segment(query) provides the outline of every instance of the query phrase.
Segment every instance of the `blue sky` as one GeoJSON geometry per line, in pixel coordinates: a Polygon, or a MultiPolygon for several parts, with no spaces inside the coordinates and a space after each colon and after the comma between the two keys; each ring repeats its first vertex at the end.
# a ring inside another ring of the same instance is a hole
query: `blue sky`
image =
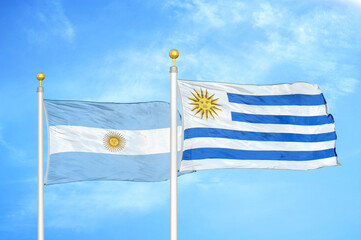
{"type": "MultiPolygon", "coordinates": [[[[169,100],[169,67],[172,63],[167,52],[175,47],[181,52],[177,62],[180,79],[212,81],[252,84],[269,84],[300,81],[316,82],[323,91],[335,120],[338,137],[337,152],[342,166],[306,171],[240,169],[199,171],[179,178],[179,240],[205,239],[209,240],[230,239],[361,239],[361,147],[358,138],[361,134],[359,123],[360,115],[361,45],[361,0],[292,1],[288,0],[262,1],[218,1],[196,0],[174,1],[21,1],[0,1],[0,68],[1,72],[0,119],[0,239],[35,239],[37,232],[37,137],[36,72],[45,72],[45,98],[124,102],[169,100]]],[[[156,239],[169,239],[169,182],[151,183],[109,182],[84,182],[45,187],[45,239],[156,239]]]]}

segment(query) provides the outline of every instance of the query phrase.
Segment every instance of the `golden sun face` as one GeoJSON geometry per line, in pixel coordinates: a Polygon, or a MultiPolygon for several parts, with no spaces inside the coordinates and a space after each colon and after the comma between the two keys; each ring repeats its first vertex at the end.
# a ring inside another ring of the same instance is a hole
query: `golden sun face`
{"type": "Polygon", "coordinates": [[[116,132],[108,132],[103,139],[104,145],[109,151],[113,152],[117,152],[123,149],[125,146],[126,141],[124,137],[120,134],[116,132]]]}
{"type": "Polygon", "coordinates": [[[215,111],[223,111],[216,106],[222,106],[216,103],[219,99],[220,98],[214,99],[213,99],[215,94],[214,94],[210,96],[209,95],[207,88],[205,94],[204,93],[202,89],[200,89],[200,94],[195,88],[194,90],[195,93],[191,92],[194,97],[195,98],[188,98],[194,102],[189,103],[190,105],[194,105],[193,109],[191,111],[196,111],[194,115],[200,113],[201,118],[202,120],[204,115],[207,120],[210,115],[213,119],[215,119],[214,114],[218,116],[217,112],[215,111]]]}

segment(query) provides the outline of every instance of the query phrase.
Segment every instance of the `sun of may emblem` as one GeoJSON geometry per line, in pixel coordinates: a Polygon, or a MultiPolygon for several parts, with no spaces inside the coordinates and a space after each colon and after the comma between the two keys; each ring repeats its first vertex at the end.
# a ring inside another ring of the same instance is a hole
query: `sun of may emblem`
{"type": "Polygon", "coordinates": [[[104,145],[109,151],[113,152],[117,152],[123,149],[125,146],[126,141],[124,137],[120,134],[116,132],[108,132],[103,139],[104,145]]]}
{"type": "Polygon", "coordinates": [[[199,113],[200,113],[201,118],[202,120],[204,115],[207,120],[210,115],[213,119],[215,119],[213,114],[218,115],[216,111],[223,111],[216,106],[222,106],[216,103],[219,99],[220,98],[214,99],[213,99],[215,94],[209,96],[208,90],[206,89],[205,95],[202,89],[200,89],[200,93],[195,89],[194,88],[194,92],[191,92],[194,97],[195,98],[188,98],[194,102],[192,102],[188,104],[195,105],[191,111],[195,111],[196,109],[195,115],[199,113]]]}

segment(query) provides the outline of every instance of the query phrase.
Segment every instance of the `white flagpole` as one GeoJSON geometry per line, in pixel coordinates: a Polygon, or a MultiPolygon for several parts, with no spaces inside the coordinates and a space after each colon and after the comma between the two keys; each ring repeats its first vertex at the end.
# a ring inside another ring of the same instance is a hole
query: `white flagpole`
{"type": "Polygon", "coordinates": [[[41,84],[45,77],[44,73],[39,72],[36,77],[40,81],[40,85],[37,89],[38,97],[38,240],[44,240],[44,179],[44,173],[43,164],[44,162],[43,145],[43,96],[44,90],[41,84]]]}
{"type": "Polygon", "coordinates": [[[170,71],[171,91],[170,96],[171,114],[170,121],[171,119],[170,138],[170,152],[171,156],[170,161],[170,240],[177,240],[178,234],[177,226],[178,228],[177,219],[178,221],[177,214],[177,181],[178,169],[177,154],[177,74],[178,70],[175,64],[175,59],[179,56],[179,52],[175,49],[173,49],[169,52],[169,56],[173,59],[173,66],[170,67],[170,71]]]}

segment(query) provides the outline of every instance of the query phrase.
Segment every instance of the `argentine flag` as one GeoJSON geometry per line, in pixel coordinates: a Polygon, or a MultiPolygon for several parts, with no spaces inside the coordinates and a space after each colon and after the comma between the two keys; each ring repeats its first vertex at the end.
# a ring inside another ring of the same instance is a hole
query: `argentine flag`
{"type": "Polygon", "coordinates": [[[45,184],[53,184],[78,181],[97,180],[155,181],[169,180],[170,170],[170,104],[165,102],[151,102],[126,104],[116,103],[104,103],[77,101],[44,100],[48,129],[48,164],[45,184]]]}
{"type": "Polygon", "coordinates": [[[178,84],[181,100],[184,135],[182,158],[180,170],[185,171],[224,168],[256,168],[305,170],[338,165],[338,160],[335,150],[336,136],[333,116],[329,114],[323,94],[317,85],[304,82],[289,84],[263,85],[245,85],[211,82],[178,80],[178,84]]]}

